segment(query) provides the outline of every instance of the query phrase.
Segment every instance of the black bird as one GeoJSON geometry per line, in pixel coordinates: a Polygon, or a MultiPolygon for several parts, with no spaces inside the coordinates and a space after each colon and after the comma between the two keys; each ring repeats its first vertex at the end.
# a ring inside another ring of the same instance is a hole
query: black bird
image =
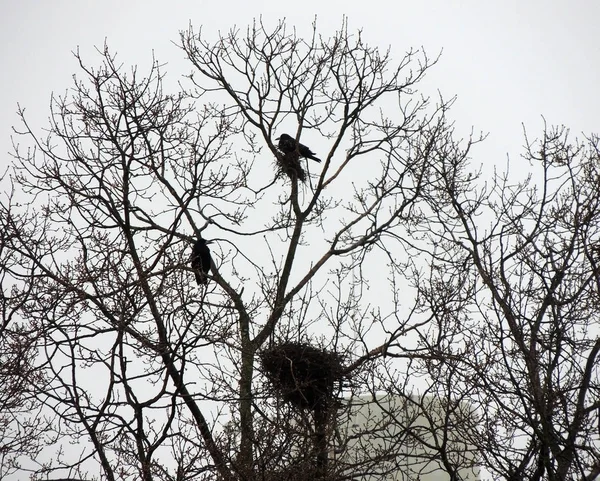
{"type": "MultiPolygon", "coordinates": [[[[296,140],[289,135],[284,133],[275,140],[279,140],[278,147],[282,152],[287,153],[296,152],[296,140]]],[[[300,156],[306,158],[311,159],[317,162],[321,162],[321,159],[317,158],[313,152],[306,146],[298,142],[298,151],[300,156]]]]}
{"type": "Polygon", "coordinates": [[[213,241],[208,241],[200,237],[194,244],[191,257],[191,266],[194,271],[196,281],[198,285],[205,285],[208,283],[208,279],[206,275],[210,272],[212,262],[211,257],[210,250],[207,245],[213,241]]]}

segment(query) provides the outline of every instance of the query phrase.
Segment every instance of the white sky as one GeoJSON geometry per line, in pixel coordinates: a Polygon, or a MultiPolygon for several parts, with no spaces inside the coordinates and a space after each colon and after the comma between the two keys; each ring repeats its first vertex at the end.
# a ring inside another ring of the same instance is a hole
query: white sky
{"type": "MultiPolygon", "coordinates": [[[[104,0],[100,1],[16,1],[0,0],[2,6],[0,115],[0,167],[9,161],[11,126],[17,124],[16,102],[27,109],[27,117],[34,127],[44,127],[49,113],[49,100],[51,92],[62,93],[72,85],[72,74],[79,74],[77,62],[71,52],[79,47],[87,65],[98,66],[102,60],[93,48],[107,43],[125,64],[139,64],[142,72],[148,72],[153,52],[159,61],[169,63],[165,69],[172,84],[192,68],[175,44],[179,32],[191,23],[197,31],[201,25],[209,35],[228,30],[236,24],[243,29],[262,13],[264,22],[271,26],[285,16],[289,26],[296,26],[299,32],[308,32],[316,12],[320,32],[327,37],[341,26],[342,14],[348,15],[350,32],[363,28],[363,37],[370,45],[391,46],[394,57],[398,62],[409,48],[423,46],[432,58],[443,48],[442,61],[429,72],[423,86],[427,93],[434,94],[438,88],[447,99],[456,94],[459,99],[450,115],[456,120],[459,133],[468,134],[471,129],[491,133],[485,143],[472,152],[474,168],[483,163],[485,172],[490,172],[495,164],[504,170],[507,153],[511,156],[513,173],[523,174],[531,168],[519,158],[523,146],[522,123],[526,124],[531,138],[541,134],[543,114],[549,124],[566,124],[574,134],[600,132],[597,120],[600,109],[600,44],[597,26],[600,15],[600,2],[579,0],[567,3],[511,0],[500,2],[431,0],[427,2],[389,2],[374,0],[364,3],[313,1],[289,4],[270,0],[259,3],[188,1],[173,2],[104,0]],[[301,4],[305,13],[298,13],[301,4]]],[[[326,153],[325,140],[312,137],[309,144],[322,158],[326,153]]]]}
{"type": "Polygon", "coordinates": [[[484,158],[474,157],[475,164],[503,163],[507,152],[516,160],[522,144],[521,123],[525,123],[532,137],[541,131],[543,114],[549,124],[566,124],[574,133],[599,131],[597,120],[600,109],[600,44],[598,33],[600,2],[593,0],[562,2],[509,0],[500,2],[431,0],[406,2],[373,0],[366,2],[311,0],[300,2],[265,1],[260,2],[154,1],[81,0],[23,1],[0,0],[1,29],[0,150],[4,157],[10,148],[10,127],[16,124],[16,103],[20,102],[36,125],[42,125],[48,114],[50,92],[63,93],[71,84],[71,77],[78,67],[71,53],[79,46],[89,66],[101,63],[92,47],[102,45],[106,37],[109,46],[125,63],[138,64],[144,72],[149,66],[153,49],[158,60],[169,63],[166,72],[174,80],[191,69],[173,43],[190,22],[196,29],[202,25],[208,34],[227,30],[235,24],[243,28],[261,15],[268,25],[284,17],[301,32],[307,30],[316,14],[320,32],[326,35],[338,28],[343,14],[348,15],[350,32],[362,28],[367,43],[385,48],[390,44],[398,62],[408,48],[424,46],[432,57],[443,48],[442,62],[430,72],[426,82],[431,93],[438,89],[448,98],[455,94],[459,97],[453,113],[460,130],[467,133],[470,127],[491,133],[486,146],[478,151],[484,158]]]}
{"type": "MultiPolygon", "coordinates": [[[[531,168],[519,158],[523,146],[522,123],[526,124],[531,138],[541,134],[543,114],[549,124],[565,124],[574,134],[600,132],[597,120],[600,109],[600,44],[597,27],[600,16],[600,0],[563,2],[506,0],[502,2],[432,0],[405,2],[374,0],[359,3],[306,0],[300,3],[265,1],[260,3],[188,1],[170,2],[146,1],[88,0],[0,1],[1,35],[0,142],[0,168],[9,161],[11,126],[19,123],[15,113],[17,101],[27,109],[27,117],[34,127],[43,127],[47,122],[50,93],[64,93],[72,84],[72,74],[79,74],[77,62],[71,52],[79,47],[87,65],[98,66],[102,60],[93,48],[106,42],[125,64],[139,64],[141,72],[148,72],[153,52],[161,63],[169,63],[165,69],[171,85],[192,68],[175,44],[179,32],[190,24],[210,35],[237,25],[243,29],[259,16],[270,26],[285,16],[289,26],[296,26],[299,32],[309,32],[316,13],[320,33],[327,37],[341,26],[343,13],[347,15],[351,33],[362,27],[365,42],[385,49],[391,45],[393,58],[399,63],[407,49],[424,47],[432,58],[443,48],[442,61],[429,72],[422,88],[434,96],[438,88],[447,99],[456,94],[459,98],[451,113],[460,134],[468,134],[471,129],[490,133],[487,141],[472,152],[474,167],[483,164],[485,172],[491,172],[495,164],[504,170],[507,153],[511,156],[513,174],[523,174],[531,168]]],[[[309,145],[322,157],[326,154],[324,139],[314,139],[312,132],[309,145]]],[[[220,233],[208,232],[209,238],[220,233]]]]}

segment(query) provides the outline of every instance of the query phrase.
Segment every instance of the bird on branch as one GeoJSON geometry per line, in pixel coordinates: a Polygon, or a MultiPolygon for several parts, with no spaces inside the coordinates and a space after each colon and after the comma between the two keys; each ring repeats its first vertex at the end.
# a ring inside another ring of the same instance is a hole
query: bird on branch
{"type": "Polygon", "coordinates": [[[300,143],[297,143],[295,139],[289,135],[284,133],[279,137],[275,140],[278,140],[278,147],[283,153],[287,153],[298,152],[300,157],[311,159],[317,162],[321,162],[321,159],[317,158],[310,148],[300,143]]]}
{"type": "Polygon", "coordinates": [[[207,275],[210,271],[212,261],[210,251],[207,244],[214,242],[211,240],[207,241],[200,236],[194,244],[191,257],[191,266],[194,271],[196,281],[198,285],[207,285],[208,281],[207,275]]]}

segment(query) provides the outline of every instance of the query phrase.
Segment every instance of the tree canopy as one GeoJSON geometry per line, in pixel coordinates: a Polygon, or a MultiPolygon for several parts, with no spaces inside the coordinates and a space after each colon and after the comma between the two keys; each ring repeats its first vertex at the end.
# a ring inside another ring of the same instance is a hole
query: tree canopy
{"type": "Polygon", "coordinates": [[[52,97],[48,130],[34,131],[21,108],[10,165],[2,179],[0,252],[1,312],[0,478],[30,474],[32,479],[255,480],[296,479],[397,479],[414,460],[413,445],[452,481],[477,471],[496,480],[591,479],[600,474],[599,416],[600,152],[597,134],[574,139],[567,128],[547,126],[535,140],[527,135],[520,163],[529,175],[499,170],[486,179],[473,160],[483,136],[457,138],[450,112],[454,101],[421,96],[418,84],[437,61],[420,50],[409,50],[397,60],[343,25],[334,36],[301,38],[282,21],[272,28],[257,21],[244,30],[235,28],[214,41],[190,28],[180,34],[179,45],[192,70],[179,83],[167,82],[163,65],[156,59],[147,71],[122,65],[106,46],[99,66],[92,67],[77,55],[79,71],[66,95],[52,97]],[[350,432],[342,429],[352,415],[354,401],[369,399],[385,412],[384,423],[350,432]],[[195,283],[191,248],[199,237],[210,240],[212,264],[205,283],[195,283]],[[298,149],[279,150],[276,138],[285,132],[318,154],[321,163],[305,160],[298,149]]]}

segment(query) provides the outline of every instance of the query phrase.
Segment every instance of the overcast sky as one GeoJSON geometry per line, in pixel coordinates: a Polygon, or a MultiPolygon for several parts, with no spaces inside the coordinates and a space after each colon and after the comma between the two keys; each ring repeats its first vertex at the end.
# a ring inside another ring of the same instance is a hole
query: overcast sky
{"type": "Polygon", "coordinates": [[[209,34],[229,30],[234,24],[243,28],[261,15],[264,22],[271,26],[284,17],[301,32],[308,31],[316,14],[319,31],[327,37],[341,26],[343,14],[348,17],[349,31],[363,30],[363,37],[369,44],[392,49],[393,58],[399,61],[408,49],[423,47],[433,57],[443,50],[441,61],[428,75],[425,86],[433,93],[438,88],[447,99],[455,94],[459,97],[452,114],[461,132],[470,130],[490,132],[489,138],[473,159],[476,164],[503,164],[508,152],[517,165],[522,143],[522,124],[526,125],[533,138],[541,132],[543,115],[549,124],[564,124],[575,133],[599,133],[600,93],[600,43],[599,39],[600,1],[507,0],[494,2],[481,0],[348,1],[306,0],[300,2],[264,1],[182,1],[0,0],[0,49],[0,150],[5,160],[10,149],[11,126],[17,124],[17,102],[26,108],[33,125],[41,126],[48,115],[50,93],[63,93],[72,83],[72,75],[78,72],[78,65],[71,52],[79,47],[88,65],[99,65],[102,59],[93,50],[106,42],[125,64],[137,64],[147,72],[153,53],[157,59],[168,64],[164,70],[175,79],[191,70],[182,53],[173,43],[178,40],[178,32],[191,24],[209,34]]]}
{"type": "Polygon", "coordinates": [[[167,73],[175,78],[189,71],[182,54],[172,43],[178,39],[178,32],[191,24],[196,28],[202,26],[208,34],[229,30],[234,24],[244,27],[261,14],[264,21],[272,24],[284,17],[301,32],[307,30],[316,15],[320,32],[327,35],[340,26],[343,14],[347,15],[351,32],[361,28],[368,44],[391,47],[397,62],[409,47],[424,47],[432,57],[443,49],[442,61],[428,74],[427,87],[441,91],[447,98],[455,94],[459,97],[453,114],[460,128],[490,132],[489,140],[476,163],[503,162],[507,152],[516,157],[522,144],[521,123],[525,123],[531,134],[539,134],[542,125],[541,114],[552,124],[565,124],[575,133],[600,131],[597,120],[600,109],[600,42],[598,38],[600,2],[594,0],[562,2],[512,0],[499,2],[441,0],[404,2],[369,1],[237,2],[180,1],[176,2],[136,1],[17,1],[1,0],[1,36],[0,145],[3,155],[9,150],[10,126],[16,123],[16,103],[20,103],[38,123],[47,117],[50,93],[65,91],[78,67],[71,53],[79,46],[89,65],[98,65],[101,61],[92,48],[107,42],[112,51],[118,52],[122,61],[148,69],[153,50],[158,60],[168,62],[167,73]]]}

